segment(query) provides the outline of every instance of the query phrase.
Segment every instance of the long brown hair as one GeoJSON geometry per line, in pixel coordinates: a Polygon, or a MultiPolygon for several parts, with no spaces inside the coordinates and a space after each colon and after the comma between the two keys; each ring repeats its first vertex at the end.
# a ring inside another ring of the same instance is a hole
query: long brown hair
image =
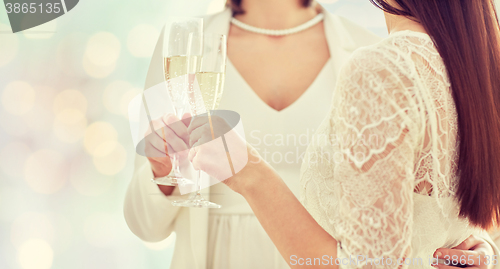
{"type": "Polygon", "coordinates": [[[500,217],[500,34],[498,18],[493,0],[394,0],[401,8],[395,8],[385,0],[369,0],[387,13],[405,16],[421,23],[434,42],[446,66],[451,84],[451,88],[458,115],[459,154],[458,167],[459,182],[457,192],[457,198],[460,204],[460,214],[468,219],[472,224],[486,229],[499,225],[500,217]]]}
{"type": "MultiPolygon", "coordinates": [[[[227,0],[226,2],[226,6],[232,9],[233,15],[239,14],[243,14],[244,12],[244,11],[241,6],[241,4],[242,0],[227,0]]],[[[312,3],[315,0],[300,0],[303,7],[309,7],[312,3]]]]}

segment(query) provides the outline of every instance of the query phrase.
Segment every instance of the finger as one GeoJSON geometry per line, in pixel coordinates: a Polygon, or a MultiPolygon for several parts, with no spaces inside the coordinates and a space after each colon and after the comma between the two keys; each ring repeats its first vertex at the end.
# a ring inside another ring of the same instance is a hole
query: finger
{"type": "Polygon", "coordinates": [[[175,153],[183,151],[187,149],[188,149],[188,147],[185,141],[179,137],[177,135],[173,130],[167,127],[165,127],[158,133],[162,134],[160,139],[165,142],[164,144],[168,145],[168,147],[173,150],[169,152],[171,153],[175,153]]]}
{"type": "Polygon", "coordinates": [[[192,148],[196,148],[199,147],[208,142],[211,141],[211,137],[210,137],[205,136],[201,138],[193,144],[192,148]]]}
{"type": "Polygon", "coordinates": [[[457,256],[459,257],[463,255],[466,257],[469,255],[478,256],[481,254],[475,251],[468,250],[454,249],[446,249],[442,248],[437,250],[436,249],[436,253],[440,253],[439,252],[442,254],[438,257],[444,259],[444,257],[449,256],[451,257],[456,255],[457,256]]]}
{"type": "Polygon", "coordinates": [[[182,121],[186,127],[188,127],[191,121],[191,114],[189,113],[185,113],[182,117],[182,121]]]}
{"type": "Polygon", "coordinates": [[[192,146],[191,147],[191,148],[195,148],[200,146],[210,141],[211,141],[211,137],[206,136],[202,136],[201,138],[194,142],[192,146]]]}
{"type": "Polygon", "coordinates": [[[466,263],[470,265],[479,265],[484,264],[485,260],[485,257],[482,257],[480,253],[476,251],[463,250],[455,249],[447,249],[441,248],[443,249],[438,249],[435,253],[434,257],[444,259],[450,260],[450,262],[457,263],[466,263]]]}
{"type": "Polygon", "coordinates": [[[170,154],[176,153],[182,155],[188,148],[184,141],[176,136],[171,130],[164,126],[159,132],[162,137],[159,135],[151,134],[147,137],[146,144],[146,151],[149,152],[146,156],[151,157],[163,157],[170,154]],[[159,152],[149,150],[149,146],[154,148],[159,152]]]}
{"type": "MultiPolygon", "coordinates": [[[[193,161],[197,153],[196,151],[196,147],[195,149],[194,147],[190,149],[188,154],[188,158],[191,163],[193,163],[193,161]]],[[[195,169],[197,168],[195,167],[194,167],[195,169]]]]}
{"type": "Polygon", "coordinates": [[[190,134],[196,129],[206,124],[209,124],[209,121],[207,116],[195,116],[197,117],[193,117],[193,118],[190,124],[189,124],[187,132],[190,134]]]}
{"type": "Polygon", "coordinates": [[[165,158],[169,157],[168,153],[164,149],[160,147],[156,147],[153,143],[147,143],[144,150],[145,150],[145,156],[149,158],[165,158]]]}
{"type": "Polygon", "coordinates": [[[167,126],[165,124],[162,117],[151,121],[149,128],[145,135],[146,145],[145,152],[147,157],[161,157],[168,156],[169,153],[182,152],[187,149],[186,143],[183,139],[179,138],[175,132],[167,126]],[[151,126],[154,130],[154,132],[151,132],[151,126]],[[150,149],[152,147],[157,150],[150,149]]]}
{"type": "Polygon", "coordinates": [[[165,126],[161,128],[160,128],[155,131],[155,134],[150,134],[146,139],[147,142],[153,145],[158,149],[163,151],[166,153],[171,153],[174,151],[168,151],[167,147],[168,148],[172,149],[172,145],[179,143],[180,140],[182,144],[183,143],[181,139],[177,137],[175,133],[167,127],[165,126]]]}
{"type": "MultiPolygon", "coordinates": [[[[462,267],[450,266],[452,265],[437,264],[439,265],[434,265],[435,268],[444,269],[457,269],[462,267]]],[[[468,266],[465,268],[470,269],[479,269],[479,267],[475,266],[468,266]]]]}
{"type": "Polygon", "coordinates": [[[187,128],[184,124],[184,123],[175,116],[171,114],[168,114],[163,117],[163,121],[165,125],[166,126],[173,131],[175,135],[181,139],[187,144],[188,138],[187,128]]]}
{"type": "Polygon", "coordinates": [[[159,149],[163,148],[161,147],[160,147],[156,140],[156,136],[159,140],[165,141],[165,132],[164,128],[166,128],[165,123],[164,123],[162,118],[161,117],[151,121],[147,131],[144,136],[146,140],[146,142],[150,142],[154,144],[159,149]],[[151,131],[151,128],[153,128],[153,131],[151,131]]]}
{"type": "Polygon", "coordinates": [[[165,125],[161,117],[156,119],[155,119],[150,122],[146,131],[144,134],[144,137],[148,137],[150,134],[154,133],[158,134],[156,130],[157,130],[165,126],[165,125]]]}
{"type": "Polygon", "coordinates": [[[198,164],[195,160],[198,154],[199,146],[200,146],[206,143],[204,143],[204,139],[200,139],[199,141],[194,144],[193,145],[189,152],[188,157],[190,161],[193,165],[193,167],[195,170],[199,170],[198,164]]]}
{"type": "Polygon", "coordinates": [[[212,130],[212,135],[215,137],[219,137],[229,132],[232,128],[232,126],[223,118],[219,116],[212,116],[208,119],[211,126],[212,130]]]}
{"type": "MultiPolygon", "coordinates": [[[[189,137],[189,145],[192,147],[205,136],[211,136],[210,126],[208,125],[204,125],[192,131],[189,137]]],[[[208,142],[209,140],[205,139],[204,141],[208,142]]]]}
{"type": "Polygon", "coordinates": [[[154,163],[169,167],[171,167],[171,162],[169,157],[148,157],[149,161],[154,163]]]}
{"type": "Polygon", "coordinates": [[[484,243],[484,240],[482,240],[478,238],[473,235],[470,236],[457,246],[452,249],[457,249],[468,250],[473,249],[476,245],[484,243]]]}

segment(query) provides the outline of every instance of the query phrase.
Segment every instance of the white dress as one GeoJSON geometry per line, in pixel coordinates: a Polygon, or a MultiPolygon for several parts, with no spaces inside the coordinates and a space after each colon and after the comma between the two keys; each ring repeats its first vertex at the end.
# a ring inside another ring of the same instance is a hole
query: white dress
{"type": "MultiPolygon", "coordinates": [[[[301,172],[301,201],[319,224],[338,241],[338,258],[361,255],[365,258],[379,258],[390,259],[395,262],[401,257],[421,259],[421,264],[410,262],[412,268],[431,268],[429,261],[436,249],[442,247],[454,247],[474,232],[468,221],[458,216],[459,207],[454,198],[457,185],[457,115],[445,67],[430,37],[426,34],[409,31],[400,31],[392,34],[383,41],[355,52],[340,74],[331,109],[315,135],[317,143],[310,145],[301,172]]],[[[373,267],[393,268],[397,266],[378,265],[373,267]]],[[[342,267],[364,267],[360,264],[342,267]]]]}
{"type": "MultiPolygon", "coordinates": [[[[245,138],[277,172],[297,197],[299,196],[300,174],[300,169],[306,149],[322,118],[328,111],[336,81],[336,67],[340,67],[345,61],[341,58],[333,56],[324,66],[314,81],[299,99],[283,110],[277,111],[261,100],[250,87],[228,59],[224,91],[219,108],[236,111],[240,114],[245,131],[245,138]]],[[[221,209],[210,209],[209,214],[209,220],[207,250],[207,268],[234,268],[243,269],[266,268],[289,268],[288,263],[282,257],[262,227],[244,198],[240,195],[230,190],[225,184],[220,183],[211,187],[210,194],[210,201],[223,205],[221,209]]],[[[332,27],[330,17],[325,22],[325,33],[330,49],[332,46],[332,27]]],[[[379,38],[366,31],[365,44],[370,44],[379,38]]],[[[340,48],[335,48],[330,54],[335,55],[340,48]]]]}
{"type": "MultiPolygon", "coordinates": [[[[299,192],[299,184],[300,168],[306,148],[310,140],[321,120],[318,115],[327,114],[335,83],[334,71],[329,60],[311,85],[301,97],[288,107],[278,112],[271,108],[258,97],[229,62],[226,70],[227,76],[234,78],[226,81],[224,94],[221,100],[220,108],[236,111],[240,114],[245,130],[246,139],[276,170],[285,181],[289,188],[298,196],[299,192]],[[314,104],[314,110],[310,104],[314,104]]],[[[207,259],[209,268],[289,268],[261,226],[248,204],[242,196],[230,190],[226,185],[219,183],[211,187],[210,200],[222,205],[222,209],[211,209],[209,213],[208,254],[207,259]]]]}
{"type": "MultiPolygon", "coordinates": [[[[151,181],[152,174],[149,162],[143,156],[136,156],[135,170],[125,198],[124,213],[128,225],[132,232],[145,241],[159,241],[176,232],[176,244],[170,268],[176,269],[233,268],[243,269],[266,268],[289,268],[286,264],[259,223],[243,197],[231,191],[224,184],[218,184],[202,191],[208,200],[221,204],[222,209],[179,208],[171,205],[171,201],[180,199],[178,187],[171,196],[164,196],[151,181]]],[[[282,111],[276,111],[263,102],[252,90],[228,60],[226,70],[226,79],[219,109],[227,109],[235,111],[241,115],[247,139],[274,167],[294,193],[298,196],[300,168],[305,151],[312,135],[328,111],[339,70],[354,50],[360,47],[376,43],[380,38],[367,30],[345,19],[322,10],[325,15],[324,24],[325,33],[331,57],[325,65],[315,80],[298,100],[282,111]]],[[[152,58],[146,81],[146,89],[164,81],[161,57],[162,37],[160,37],[152,58]]],[[[220,13],[204,18],[205,32],[228,34],[231,16],[231,10],[227,9],[220,13]]]]}
{"type": "MultiPolygon", "coordinates": [[[[130,230],[142,240],[155,242],[163,240],[175,232],[176,242],[170,269],[199,269],[212,268],[221,269],[288,268],[250,209],[245,200],[222,184],[218,184],[203,192],[206,198],[222,205],[222,209],[186,208],[175,207],[171,205],[172,200],[184,199],[188,197],[179,197],[179,191],[177,187],[171,196],[165,196],[151,180],[153,176],[150,165],[145,157],[136,155],[134,174],[128,188],[124,203],[124,215],[130,230]]],[[[278,172],[295,194],[299,194],[300,187],[299,172],[304,153],[312,135],[320,124],[323,117],[328,113],[338,73],[341,67],[355,49],[378,42],[380,38],[343,18],[331,14],[324,10],[325,16],[324,25],[331,58],[308,90],[294,104],[279,112],[273,110],[258,97],[228,60],[224,91],[219,108],[234,110],[240,114],[246,131],[246,137],[272,165],[278,172]]],[[[160,37],[152,58],[146,81],[145,89],[163,82],[162,37],[160,37]]],[[[231,16],[230,9],[226,11],[204,18],[205,32],[228,34],[231,16]]]]}

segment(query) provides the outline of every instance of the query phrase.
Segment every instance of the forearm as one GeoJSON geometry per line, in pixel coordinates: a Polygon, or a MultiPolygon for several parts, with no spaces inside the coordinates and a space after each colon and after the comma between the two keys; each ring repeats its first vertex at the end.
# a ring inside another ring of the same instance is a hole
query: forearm
{"type": "Polygon", "coordinates": [[[317,261],[317,266],[313,267],[309,264],[303,263],[297,266],[305,265],[309,268],[336,268],[335,262],[330,262],[337,258],[337,241],[316,222],[269,164],[262,160],[256,151],[242,139],[239,134],[232,130],[224,134],[224,140],[213,141],[209,131],[215,129],[211,126],[221,126],[226,129],[228,122],[218,117],[212,117],[210,125],[202,118],[194,119],[188,129],[191,145],[200,145],[189,152],[189,158],[196,168],[204,171],[222,181],[231,189],[239,193],[246,199],[262,226],[281,254],[290,266],[294,266],[298,264],[290,264],[290,257],[295,256],[299,258],[317,261]],[[326,265],[321,263],[323,256],[332,257],[326,265]],[[223,147],[223,142],[228,144],[223,147]]]}
{"type": "MultiPolygon", "coordinates": [[[[263,162],[256,164],[249,162],[249,166],[256,165],[260,167],[248,170],[257,171],[254,175],[247,176],[242,180],[246,180],[244,188],[240,193],[244,196],[261,224],[283,257],[291,267],[295,267],[290,262],[290,257],[293,255],[298,258],[312,258],[310,259],[319,258],[322,262],[322,257],[326,255],[333,257],[333,261],[337,256],[337,241],[320,226],[312,217],[302,205],[288,187],[270,166],[263,162]]],[[[314,267],[308,266],[306,268],[322,268],[322,266],[329,268],[337,268],[330,265],[317,265],[314,267]]],[[[301,265],[295,265],[297,268],[301,265]]]]}

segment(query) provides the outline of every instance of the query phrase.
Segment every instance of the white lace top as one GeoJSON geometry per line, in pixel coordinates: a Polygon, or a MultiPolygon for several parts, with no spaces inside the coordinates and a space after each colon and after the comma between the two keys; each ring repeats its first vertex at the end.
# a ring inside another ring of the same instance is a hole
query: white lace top
{"type": "Polygon", "coordinates": [[[308,151],[301,170],[301,201],[318,223],[338,241],[338,258],[355,257],[392,259],[393,265],[353,263],[340,267],[396,268],[397,258],[412,258],[410,268],[431,268],[429,259],[438,247],[455,247],[473,232],[467,220],[458,217],[458,205],[454,198],[458,179],[456,175],[458,151],[457,126],[457,115],[445,67],[431,38],[426,34],[409,31],[395,32],[379,43],[356,51],[340,74],[330,113],[320,126],[308,151]]]}

